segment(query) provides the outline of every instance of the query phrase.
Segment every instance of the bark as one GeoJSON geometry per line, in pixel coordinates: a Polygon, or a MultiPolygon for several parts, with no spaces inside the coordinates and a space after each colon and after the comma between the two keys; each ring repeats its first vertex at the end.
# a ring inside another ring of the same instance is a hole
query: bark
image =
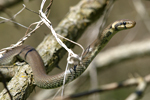
{"type": "MultiPolygon", "coordinates": [[[[82,34],[86,29],[86,28],[103,14],[104,9],[106,5],[106,1],[108,0],[101,0],[101,2],[97,0],[90,0],[92,1],[86,0],[81,0],[76,6],[72,7],[68,13],[65,17],[58,25],[55,30],[57,33],[63,36],[73,40],[76,41],[82,34]]],[[[26,100],[35,87],[31,69],[29,65],[28,64],[25,64],[18,66],[18,70],[15,72],[17,72],[8,84],[8,87],[12,96],[14,100],[26,100]]],[[[37,48],[37,50],[41,56],[44,61],[47,71],[48,72],[49,72],[57,65],[59,61],[65,53],[66,51],[59,45],[51,34],[48,34],[44,39],[42,43],[41,42],[37,48]]],[[[10,98],[5,89],[0,93],[0,99],[3,100],[9,100],[10,98]]],[[[72,47],[74,46],[70,43],[64,40],[63,41],[68,47],[72,47]]]]}

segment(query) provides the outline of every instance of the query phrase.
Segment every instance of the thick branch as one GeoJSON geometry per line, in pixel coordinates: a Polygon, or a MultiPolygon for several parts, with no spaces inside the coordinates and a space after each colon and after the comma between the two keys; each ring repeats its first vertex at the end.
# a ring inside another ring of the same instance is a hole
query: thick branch
{"type": "MultiPolygon", "coordinates": [[[[86,0],[82,0],[79,4],[71,8],[68,14],[67,15],[60,23],[56,28],[56,32],[61,35],[69,38],[74,40],[75,41],[79,38],[85,29],[94,21],[100,16],[101,16],[106,4],[106,0],[103,0],[103,3],[101,3],[96,0],[90,1],[86,0]]],[[[25,100],[30,94],[33,90],[35,86],[34,87],[33,82],[32,71],[28,64],[21,66],[20,65],[17,71],[18,72],[12,79],[8,84],[8,87],[14,99],[21,100],[25,100]]],[[[65,52],[63,48],[58,44],[51,34],[48,34],[43,41],[38,47],[37,49],[43,59],[48,72],[54,68],[58,63],[59,60],[61,59],[65,52]]],[[[2,100],[5,99],[5,100],[10,98],[9,97],[5,90],[3,90],[0,95],[0,99],[2,100]]],[[[70,47],[73,47],[70,42],[62,41],[70,47]]]]}
{"type": "Polygon", "coordinates": [[[119,64],[120,62],[132,59],[139,57],[146,56],[150,55],[150,41],[148,40],[146,41],[137,42],[130,44],[128,44],[116,47],[103,52],[98,55],[97,58],[94,63],[95,63],[96,68],[97,66],[98,71],[102,71],[100,70],[105,69],[111,67],[116,64],[119,64]]]}

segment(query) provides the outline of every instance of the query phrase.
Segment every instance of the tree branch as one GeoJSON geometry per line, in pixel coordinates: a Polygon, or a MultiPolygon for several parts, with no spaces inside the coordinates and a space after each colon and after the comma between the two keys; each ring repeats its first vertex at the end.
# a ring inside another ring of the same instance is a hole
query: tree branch
{"type": "MultiPolygon", "coordinates": [[[[96,0],[89,1],[87,0],[82,0],[77,5],[72,8],[66,16],[59,24],[56,28],[55,31],[59,34],[70,39],[72,39],[75,41],[77,40],[89,25],[101,16],[103,12],[106,5],[106,0],[103,0],[103,3],[101,3],[96,0]]],[[[33,90],[35,86],[34,84],[33,86],[33,80],[32,71],[29,65],[27,64],[25,64],[21,66],[17,66],[19,67],[16,74],[15,75],[8,84],[8,88],[10,92],[13,97],[13,99],[21,100],[25,100],[30,94],[33,90]]],[[[37,49],[44,61],[47,71],[48,72],[52,70],[58,63],[59,61],[65,53],[64,49],[58,44],[51,34],[50,34],[46,36],[43,41],[37,48],[37,49]]],[[[5,90],[3,90],[0,94],[0,99],[3,100],[9,99],[9,97],[5,90]]],[[[74,46],[70,43],[63,40],[68,47],[72,47],[74,46]]]]}
{"type": "Polygon", "coordinates": [[[97,58],[99,58],[94,61],[94,65],[97,67],[98,71],[101,71],[103,69],[109,68],[116,64],[118,64],[124,61],[132,59],[139,57],[146,56],[150,55],[150,42],[149,40],[145,40],[145,41],[130,43],[132,44],[128,44],[116,47],[113,48],[100,53],[97,57],[97,58]]]}

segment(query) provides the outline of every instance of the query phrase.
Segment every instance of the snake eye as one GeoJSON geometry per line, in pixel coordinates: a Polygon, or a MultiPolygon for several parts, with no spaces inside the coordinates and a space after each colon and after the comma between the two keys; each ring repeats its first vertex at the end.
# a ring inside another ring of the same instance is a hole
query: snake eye
{"type": "Polygon", "coordinates": [[[123,22],[123,25],[126,25],[126,22],[123,22]]]}

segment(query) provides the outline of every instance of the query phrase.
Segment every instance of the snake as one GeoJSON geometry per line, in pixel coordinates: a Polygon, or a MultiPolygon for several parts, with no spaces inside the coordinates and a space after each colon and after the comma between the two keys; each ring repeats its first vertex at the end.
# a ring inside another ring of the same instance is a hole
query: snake
{"type": "Polygon", "coordinates": [[[63,85],[64,75],[65,73],[66,77],[65,80],[65,84],[66,84],[72,81],[81,75],[87,68],[91,62],[95,57],[102,49],[114,35],[118,32],[122,30],[129,29],[135,26],[136,22],[131,20],[125,19],[121,20],[119,20],[114,22],[104,29],[97,37],[85,50],[82,56],[81,62],[75,65],[74,65],[70,68],[64,72],[54,75],[50,76],[46,74],[44,63],[38,52],[32,47],[27,45],[22,45],[10,50],[6,53],[0,59],[0,63],[1,67],[3,65],[13,64],[16,60],[21,59],[28,63],[31,66],[33,74],[35,84],[39,87],[41,88],[48,89],[55,88],[59,87],[63,85]]]}

